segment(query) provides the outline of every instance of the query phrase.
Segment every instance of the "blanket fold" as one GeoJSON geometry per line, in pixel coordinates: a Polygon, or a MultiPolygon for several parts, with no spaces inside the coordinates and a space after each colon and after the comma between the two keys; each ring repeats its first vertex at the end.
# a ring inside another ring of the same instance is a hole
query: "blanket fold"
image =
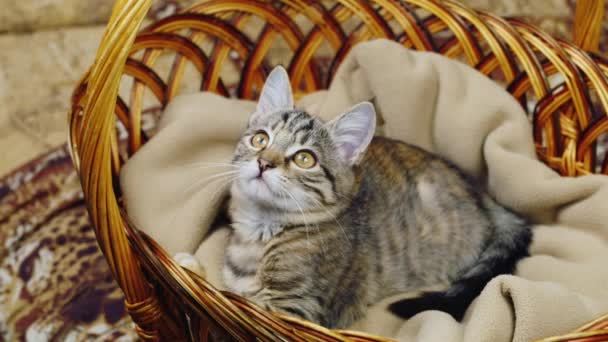
{"type": "MultiPolygon", "coordinates": [[[[328,120],[358,102],[373,100],[380,117],[377,133],[414,144],[447,158],[486,184],[490,193],[502,204],[529,217],[535,224],[531,256],[520,262],[515,275],[500,276],[491,281],[471,306],[462,322],[456,322],[447,314],[435,311],[424,312],[404,322],[385,311],[390,298],[371,308],[368,316],[351,328],[407,341],[526,341],[566,332],[608,310],[608,269],[605,265],[608,253],[608,177],[596,175],[573,178],[563,178],[536,159],[530,124],[519,104],[497,84],[462,63],[432,53],[414,52],[386,39],[358,44],[341,65],[329,89],[302,97],[297,106],[328,120]]],[[[171,253],[184,252],[195,253],[206,269],[211,282],[221,288],[220,267],[228,228],[222,228],[208,234],[211,225],[228,190],[229,178],[216,175],[226,171],[238,138],[255,106],[254,102],[226,99],[207,92],[177,97],[167,107],[158,132],[125,166],[121,173],[121,184],[128,213],[135,224],[155,239],[171,253]]]]}

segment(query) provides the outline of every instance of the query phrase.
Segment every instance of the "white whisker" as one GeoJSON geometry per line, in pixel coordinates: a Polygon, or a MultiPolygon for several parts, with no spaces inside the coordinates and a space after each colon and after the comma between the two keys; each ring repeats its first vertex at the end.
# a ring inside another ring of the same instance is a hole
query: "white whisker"
{"type": "MultiPolygon", "coordinates": [[[[300,203],[299,205],[299,203],[292,194],[288,192],[288,193],[294,201],[304,216],[300,203]]],[[[322,250],[325,255],[327,254],[327,252],[323,243],[323,239],[321,239],[321,246],[320,246],[322,250]]],[[[287,177],[283,177],[282,179],[289,184],[293,185],[293,184],[287,177]]],[[[318,224],[315,224],[315,227],[318,233],[320,234],[321,232],[319,227],[318,224]]],[[[308,226],[306,223],[306,230],[308,226]]],[[[308,196],[308,194],[304,193],[304,194],[308,196]]]]}
{"type": "Polygon", "coordinates": [[[222,185],[217,188],[216,191],[209,196],[209,198],[213,199],[217,193],[223,189],[226,185],[231,183],[240,178],[241,178],[241,176],[240,174],[236,174],[238,175],[229,178],[226,182],[222,183],[222,185]]]}
{"type": "MultiPolygon", "coordinates": [[[[213,175],[197,181],[186,189],[181,192],[179,198],[183,195],[195,190],[198,192],[201,192],[208,187],[219,182],[220,186],[218,188],[213,195],[214,195],[223,188],[226,184],[231,182],[239,178],[240,176],[238,171],[230,171],[222,173],[213,175]],[[228,179],[222,178],[224,177],[228,177],[228,179]],[[209,183],[205,183],[206,180],[209,183]]],[[[170,221],[169,226],[172,226],[177,218],[180,214],[182,209],[183,210],[187,207],[185,206],[177,209],[175,214],[170,221]]]]}
{"type": "Polygon", "coordinates": [[[235,168],[239,167],[242,162],[232,162],[228,163],[220,162],[194,162],[196,163],[185,164],[179,166],[186,168],[205,168],[222,167],[226,167],[235,168]]]}
{"type": "MultiPolygon", "coordinates": [[[[308,227],[309,227],[308,221],[301,206],[294,196],[288,191],[286,187],[279,183],[281,191],[285,192],[288,196],[290,196],[298,208],[301,214],[302,218],[304,222],[304,225],[307,237],[307,243],[309,246],[311,245],[308,227]]],[[[286,180],[282,175],[282,180],[286,180]]]]}
{"type": "Polygon", "coordinates": [[[202,184],[208,181],[209,181],[226,176],[230,176],[233,175],[238,174],[241,172],[238,170],[232,170],[228,171],[217,174],[212,175],[196,181],[183,191],[180,195],[182,195],[188,193],[202,184]]]}
{"type": "MultiPolygon", "coordinates": [[[[335,215],[328,210],[325,205],[324,205],[318,200],[311,195],[305,192],[302,193],[310,200],[313,201],[316,206],[314,207],[324,210],[333,220],[339,227],[341,230],[346,240],[351,245],[351,241],[347,234],[345,229],[344,228],[340,223],[335,215]]],[[[286,178],[285,180],[291,184],[294,184],[286,178]]]]}

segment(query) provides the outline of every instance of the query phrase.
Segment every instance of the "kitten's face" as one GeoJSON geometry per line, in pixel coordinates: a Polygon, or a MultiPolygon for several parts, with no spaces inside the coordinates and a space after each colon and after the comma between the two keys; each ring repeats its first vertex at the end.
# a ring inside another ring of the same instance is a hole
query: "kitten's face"
{"type": "Polygon", "coordinates": [[[329,123],[324,123],[319,119],[304,112],[295,110],[288,77],[284,69],[279,67],[270,74],[262,91],[256,112],[252,114],[247,128],[238,144],[233,163],[238,166],[240,176],[233,186],[233,196],[235,191],[247,200],[265,207],[293,212],[318,211],[345,200],[351,192],[354,180],[353,168],[360,160],[372,138],[375,130],[375,112],[372,105],[368,103],[359,104],[329,123]]]}
{"type": "Polygon", "coordinates": [[[236,150],[234,161],[239,167],[240,177],[235,185],[248,198],[265,206],[291,211],[321,209],[325,206],[336,204],[340,197],[338,188],[349,188],[348,179],[352,188],[352,167],[340,161],[336,154],[334,144],[327,129],[322,122],[306,113],[297,111],[282,111],[252,121],[242,137],[236,150]]]}

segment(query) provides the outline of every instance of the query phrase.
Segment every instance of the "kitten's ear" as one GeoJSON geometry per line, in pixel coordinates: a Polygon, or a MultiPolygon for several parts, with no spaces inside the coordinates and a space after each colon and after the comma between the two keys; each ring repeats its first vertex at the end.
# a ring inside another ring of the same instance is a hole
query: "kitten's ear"
{"type": "Polygon", "coordinates": [[[372,104],[368,102],[363,102],[358,104],[340,116],[328,123],[332,138],[339,154],[343,161],[351,165],[359,163],[363,155],[374,136],[376,124],[376,115],[375,110],[372,104]]]}
{"type": "Polygon", "coordinates": [[[289,77],[285,69],[281,66],[276,66],[269,75],[263,87],[256,110],[256,114],[267,114],[279,111],[280,110],[290,110],[294,108],[294,102],[289,77]]]}

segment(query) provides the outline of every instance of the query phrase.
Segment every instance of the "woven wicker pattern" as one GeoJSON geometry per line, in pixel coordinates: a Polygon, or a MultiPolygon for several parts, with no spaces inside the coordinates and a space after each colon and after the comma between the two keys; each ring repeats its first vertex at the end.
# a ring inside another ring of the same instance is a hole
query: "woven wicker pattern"
{"type": "MultiPolygon", "coordinates": [[[[390,38],[414,49],[435,51],[467,63],[501,84],[521,102],[534,126],[534,139],[539,158],[566,177],[594,173],[608,174],[608,158],[605,151],[598,148],[598,139],[608,139],[608,62],[599,55],[582,51],[597,48],[603,1],[581,1],[577,10],[575,40],[580,46],[555,40],[535,27],[516,20],[506,20],[487,13],[475,12],[452,0],[381,0],[367,1],[347,0],[331,1],[291,0],[271,1],[212,0],[155,23],[136,34],[151,0],[118,0],[95,64],[75,91],[72,100],[70,143],[75,164],[80,173],[87,203],[101,247],[127,299],[127,306],[136,323],[140,337],[150,340],[184,338],[195,340],[229,334],[239,340],[273,340],[380,341],[384,339],[354,332],[333,331],[286,316],[272,315],[229,293],[220,293],[204,280],[183,270],[155,243],[131,226],[120,205],[120,195],[116,180],[122,163],[145,143],[147,136],[142,127],[145,94],[148,90],[163,108],[182,88],[189,65],[201,75],[200,89],[253,100],[272,66],[269,50],[278,44],[289,51],[288,69],[297,96],[326,87],[346,54],[359,42],[375,38],[390,38]],[[238,70],[240,77],[237,89],[229,89],[223,79],[227,68],[238,70]],[[116,97],[123,74],[134,79],[128,98],[116,97]],[[165,78],[156,66],[162,54],[174,56],[170,71],[165,78]],[[125,129],[127,143],[123,151],[115,124],[117,119],[125,129]]],[[[607,326],[605,317],[568,336],[550,340],[559,341],[585,337],[587,342],[608,338],[607,326]]]]}

